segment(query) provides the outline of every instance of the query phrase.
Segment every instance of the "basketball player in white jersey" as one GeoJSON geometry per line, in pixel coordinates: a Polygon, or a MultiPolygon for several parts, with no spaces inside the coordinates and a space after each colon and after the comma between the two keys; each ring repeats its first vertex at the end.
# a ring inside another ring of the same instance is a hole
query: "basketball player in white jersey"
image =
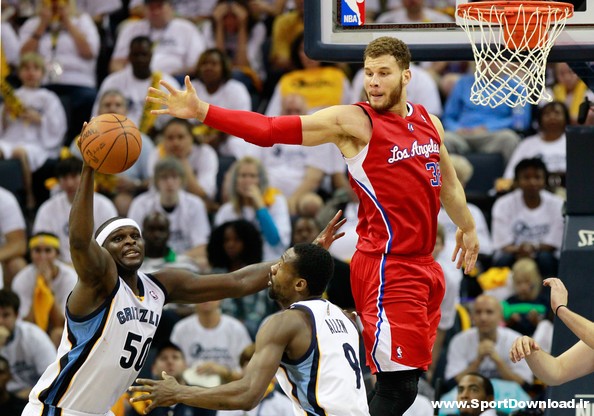
{"type": "Polygon", "coordinates": [[[147,413],[157,407],[182,403],[193,406],[220,410],[251,409],[259,403],[275,373],[283,390],[294,403],[294,415],[360,416],[369,415],[365,388],[358,359],[359,335],[353,322],[336,306],[321,297],[333,272],[333,259],[326,250],[315,244],[299,244],[285,252],[280,261],[271,267],[269,295],[282,306],[288,309],[271,317],[263,324],[256,337],[255,353],[246,368],[242,379],[211,389],[179,385],[174,378],[163,372],[163,381],[143,379],[136,380],[141,386],[130,387],[129,391],[148,392],[131,400],[132,402],[151,400],[147,413]]]}
{"type": "MultiPolygon", "coordinates": [[[[199,275],[178,269],[165,269],[150,275],[138,271],[144,259],[144,244],[139,226],[129,218],[112,218],[99,227],[93,239],[93,204],[94,170],[84,164],[80,184],[73,202],[69,220],[69,238],[73,264],[78,274],[78,280],[67,302],[65,327],[56,360],[45,371],[31,392],[23,416],[92,416],[113,415],[110,409],[136,378],[145,361],[165,303],[197,303],[229,297],[238,297],[253,293],[267,287],[271,263],[250,266],[232,273],[219,275],[199,275]]],[[[339,214],[319,237],[316,243],[327,246],[342,235],[333,233],[341,224],[337,219],[339,214]]]]}

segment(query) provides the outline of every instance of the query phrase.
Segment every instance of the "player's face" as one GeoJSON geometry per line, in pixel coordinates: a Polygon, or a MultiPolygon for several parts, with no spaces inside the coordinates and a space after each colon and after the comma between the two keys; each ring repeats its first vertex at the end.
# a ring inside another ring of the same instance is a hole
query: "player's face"
{"type": "Polygon", "coordinates": [[[144,241],[140,233],[136,227],[130,226],[124,226],[117,229],[109,235],[104,244],[104,246],[112,256],[117,266],[129,270],[137,270],[142,264],[144,257],[144,241]]]}
{"type": "Polygon", "coordinates": [[[271,267],[269,286],[269,297],[285,307],[289,306],[293,301],[295,294],[294,288],[295,284],[295,272],[291,263],[291,261],[295,254],[293,249],[291,248],[284,253],[279,262],[271,267]]]}
{"type": "Polygon", "coordinates": [[[410,70],[402,70],[393,56],[389,55],[383,55],[376,58],[367,58],[365,61],[364,74],[364,87],[367,98],[372,108],[377,111],[388,111],[400,104],[403,99],[403,88],[407,85],[410,78],[410,70]]]}
{"type": "Polygon", "coordinates": [[[468,405],[461,413],[461,415],[470,416],[478,416],[481,412],[480,407],[475,409],[470,407],[471,401],[473,400],[484,401],[488,400],[483,384],[483,380],[479,377],[471,375],[466,375],[459,381],[457,389],[457,399],[459,402],[466,401],[468,405]]]}

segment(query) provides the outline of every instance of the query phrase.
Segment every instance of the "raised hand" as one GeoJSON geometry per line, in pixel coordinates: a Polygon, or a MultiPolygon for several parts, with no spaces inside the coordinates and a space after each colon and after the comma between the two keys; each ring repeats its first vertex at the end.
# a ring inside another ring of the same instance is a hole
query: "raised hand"
{"type": "Polygon", "coordinates": [[[517,363],[529,355],[534,351],[540,350],[540,346],[536,342],[535,340],[527,336],[523,336],[516,339],[512,345],[510,352],[510,358],[513,363],[517,363]]]}
{"type": "Polygon", "coordinates": [[[146,101],[165,107],[160,109],[151,110],[151,114],[162,115],[170,115],[174,117],[186,119],[197,118],[202,122],[208,109],[208,104],[200,100],[190,80],[190,76],[186,76],[184,80],[186,90],[178,90],[162,79],[159,83],[168,91],[164,91],[153,87],[149,87],[146,101]]]}
{"type": "Polygon", "coordinates": [[[144,413],[146,414],[158,407],[165,406],[169,406],[178,403],[175,394],[179,387],[179,385],[174,377],[168,375],[164,370],[162,373],[163,380],[137,379],[138,386],[132,386],[128,388],[128,391],[133,392],[142,392],[143,394],[130,398],[131,403],[151,400],[151,402],[145,410],[144,413]]]}
{"type": "Polygon", "coordinates": [[[328,250],[333,242],[338,239],[344,236],[345,232],[338,233],[338,231],[347,220],[343,218],[341,221],[340,219],[342,215],[342,210],[339,210],[332,219],[320,233],[315,239],[312,243],[320,246],[328,250]]]}
{"type": "Polygon", "coordinates": [[[556,314],[557,308],[561,305],[567,305],[568,299],[568,292],[566,288],[561,280],[557,278],[548,278],[543,281],[543,285],[551,287],[551,308],[556,314]]]}

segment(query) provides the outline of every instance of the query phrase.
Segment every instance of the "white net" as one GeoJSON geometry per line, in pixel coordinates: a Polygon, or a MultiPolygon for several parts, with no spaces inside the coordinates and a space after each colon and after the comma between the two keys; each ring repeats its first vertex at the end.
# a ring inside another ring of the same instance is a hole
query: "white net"
{"type": "Polygon", "coordinates": [[[471,44],[476,63],[475,81],[472,87],[470,100],[475,104],[493,107],[503,104],[513,107],[539,103],[543,100],[551,101],[552,97],[546,90],[545,77],[547,58],[556,39],[563,30],[567,19],[573,12],[573,7],[565,3],[525,2],[512,1],[492,3],[470,3],[458,8],[457,15],[462,18],[458,23],[464,30],[471,44]]]}

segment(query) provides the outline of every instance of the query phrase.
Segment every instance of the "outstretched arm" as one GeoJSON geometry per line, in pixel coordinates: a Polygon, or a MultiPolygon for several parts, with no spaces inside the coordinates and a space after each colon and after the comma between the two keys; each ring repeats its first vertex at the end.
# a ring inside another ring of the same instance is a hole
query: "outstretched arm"
{"type": "MultiPolygon", "coordinates": [[[[248,266],[231,273],[211,275],[197,275],[181,269],[165,269],[155,273],[154,276],[166,287],[168,294],[168,302],[183,303],[197,303],[228,298],[236,298],[257,292],[267,287],[270,281],[270,272],[273,262],[269,262],[248,266]]],[[[339,211],[316,238],[313,243],[328,249],[335,240],[342,237],[345,232],[338,232],[346,220],[340,218],[343,211],[339,211]]]]}
{"type": "Polygon", "coordinates": [[[94,187],[94,170],[84,163],[82,170],[80,184],[75,195],[70,212],[69,223],[69,234],[70,248],[73,265],[78,275],[78,280],[68,301],[68,308],[74,315],[86,315],[96,309],[113,289],[117,279],[117,271],[115,263],[108,252],[98,245],[93,237],[94,221],[93,209],[94,187]]]}
{"type": "MultiPolygon", "coordinates": [[[[440,149],[440,169],[442,181],[440,200],[448,215],[456,225],[458,229],[456,233],[456,246],[452,255],[452,262],[457,260],[456,267],[459,268],[465,263],[464,271],[467,275],[473,269],[477,259],[479,251],[479,243],[474,220],[467,206],[464,190],[457,176],[445,146],[442,142],[440,149]]],[[[438,118],[432,115],[431,118],[441,137],[443,138],[444,133],[442,125],[438,118]]]]}
{"type": "Polygon", "coordinates": [[[587,345],[594,351],[594,323],[567,308],[568,298],[567,290],[561,280],[557,278],[548,278],[543,281],[543,285],[551,287],[551,308],[556,314],[579,339],[587,345]]]}
{"type": "Polygon", "coordinates": [[[177,403],[181,403],[192,406],[218,410],[231,410],[236,409],[249,410],[253,408],[259,403],[278,368],[284,351],[292,340],[301,334],[303,325],[300,319],[296,319],[299,312],[289,310],[277,315],[273,315],[261,328],[256,337],[255,352],[247,366],[242,379],[210,389],[186,386],[180,386],[174,378],[163,373],[163,381],[140,379],[136,380],[142,386],[131,386],[128,391],[137,392],[146,392],[145,394],[132,398],[131,402],[151,400],[151,404],[146,408],[145,414],[160,406],[169,406],[177,403]]]}
{"type": "Polygon", "coordinates": [[[152,110],[152,114],[165,115],[188,119],[195,118],[216,129],[241,138],[259,146],[271,146],[276,143],[312,146],[331,142],[336,144],[347,158],[355,155],[348,147],[355,145],[358,149],[365,145],[371,136],[371,124],[361,108],[350,105],[330,107],[307,116],[290,116],[268,117],[255,112],[232,110],[210,105],[199,98],[188,76],[185,77],[185,90],[178,90],[164,80],[159,81],[166,91],[150,87],[146,100],[164,107],[157,110],[152,110]]]}
{"type": "Polygon", "coordinates": [[[541,350],[537,343],[531,338],[526,335],[517,339],[512,346],[510,353],[511,362],[517,362],[522,359],[526,359],[528,365],[536,377],[548,385],[559,385],[564,383],[594,372],[594,350],[581,341],[578,342],[564,353],[558,357],[554,357],[547,353],[541,350]]]}

